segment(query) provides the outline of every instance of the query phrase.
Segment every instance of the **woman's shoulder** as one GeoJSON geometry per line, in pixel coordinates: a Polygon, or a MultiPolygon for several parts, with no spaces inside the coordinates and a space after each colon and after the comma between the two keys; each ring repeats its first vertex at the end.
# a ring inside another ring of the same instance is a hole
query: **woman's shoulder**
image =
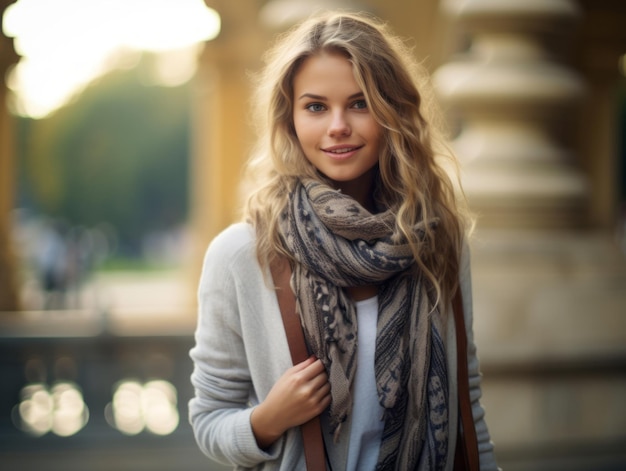
{"type": "Polygon", "coordinates": [[[223,248],[228,247],[233,247],[237,248],[245,245],[254,244],[255,234],[253,226],[246,222],[237,222],[227,227],[216,236],[211,243],[211,245],[217,245],[223,248]]]}
{"type": "Polygon", "coordinates": [[[243,255],[247,258],[255,253],[255,241],[256,239],[254,229],[249,223],[243,222],[239,222],[229,226],[217,235],[210,243],[206,253],[205,262],[225,264],[229,264],[243,255]]]}

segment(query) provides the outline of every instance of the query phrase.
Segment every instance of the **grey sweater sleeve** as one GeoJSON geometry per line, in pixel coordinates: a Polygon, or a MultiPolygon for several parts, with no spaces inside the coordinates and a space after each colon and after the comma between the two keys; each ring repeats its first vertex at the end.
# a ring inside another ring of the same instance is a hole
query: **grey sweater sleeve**
{"type": "Polygon", "coordinates": [[[202,451],[215,461],[240,467],[251,468],[280,456],[283,440],[278,440],[268,451],[258,448],[250,423],[250,416],[256,401],[244,343],[240,315],[241,303],[250,302],[242,299],[241,286],[245,281],[241,279],[241,268],[256,262],[249,257],[253,252],[250,248],[251,241],[246,227],[228,228],[210,244],[205,257],[198,293],[198,322],[195,334],[195,347],[189,352],[194,364],[191,380],[195,390],[195,397],[189,402],[189,416],[197,443],[202,451]]]}
{"type": "Polygon", "coordinates": [[[476,345],[474,341],[473,326],[473,310],[471,280],[470,260],[469,249],[467,245],[464,248],[461,260],[460,273],[461,286],[468,344],[468,369],[470,392],[470,396],[472,403],[472,409],[476,430],[479,451],[480,469],[484,471],[493,471],[499,469],[496,462],[493,443],[491,441],[485,418],[485,412],[480,401],[482,393],[481,390],[481,377],[480,368],[476,345]]]}

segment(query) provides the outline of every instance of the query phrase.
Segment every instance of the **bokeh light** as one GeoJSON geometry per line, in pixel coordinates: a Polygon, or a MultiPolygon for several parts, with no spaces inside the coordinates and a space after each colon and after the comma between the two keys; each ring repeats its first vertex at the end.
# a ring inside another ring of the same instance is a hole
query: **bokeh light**
{"type": "Polygon", "coordinates": [[[145,430],[157,435],[168,435],[176,430],[180,419],[177,407],[177,394],[176,389],[170,382],[163,380],[153,380],[143,384],[135,380],[128,380],[120,381],[114,389],[112,402],[105,407],[105,416],[110,425],[126,435],[135,435],[145,430]]]}
{"type": "Polygon", "coordinates": [[[13,410],[13,421],[18,428],[34,436],[40,436],[50,432],[56,435],[66,437],[76,434],[87,424],[89,417],[89,412],[79,388],[74,382],[57,382],[50,388],[45,383],[32,383],[23,387],[20,393],[20,402],[13,410]]]}
{"type": "Polygon", "coordinates": [[[26,432],[36,436],[43,435],[51,430],[52,426],[53,401],[46,385],[40,383],[35,384],[29,384],[22,389],[20,395],[21,400],[17,408],[19,415],[13,418],[19,428],[26,432]]]}
{"type": "Polygon", "coordinates": [[[81,430],[87,423],[89,418],[89,413],[81,392],[75,384],[67,382],[59,382],[52,387],[51,392],[51,396],[55,405],[52,416],[52,432],[59,436],[70,436],[75,434],[81,430]]]}

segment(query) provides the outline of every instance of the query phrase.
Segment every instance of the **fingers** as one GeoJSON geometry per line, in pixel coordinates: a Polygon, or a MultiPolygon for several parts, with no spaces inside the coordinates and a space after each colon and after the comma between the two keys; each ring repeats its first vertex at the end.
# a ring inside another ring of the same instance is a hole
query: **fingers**
{"type": "Polygon", "coordinates": [[[294,373],[299,372],[303,380],[308,381],[323,373],[325,375],[325,368],[321,360],[316,359],[313,355],[302,362],[292,367],[294,373]]]}
{"type": "Polygon", "coordinates": [[[324,364],[313,356],[287,370],[272,388],[267,397],[255,410],[251,418],[253,425],[253,432],[260,446],[266,446],[270,444],[288,428],[299,425],[322,413],[331,403],[330,386],[324,364]]]}
{"type": "Polygon", "coordinates": [[[330,383],[326,380],[317,390],[315,393],[315,401],[317,405],[316,411],[316,415],[318,415],[330,405],[331,400],[330,387],[330,383]]]}
{"type": "Polygon", "coordinates": [[[315,355],[311,355],[305,360],[295,365],[291,368],[294,372],[297,371],[302,371],[307,369],[313,365],[317,364],[317,363],[321,364],[321,365],[323,369],[323,363],[322,365],[321,360],[316,359],[315,355]]]}
{"type": "Polygon", "coordinates": [[[321,369],[323,370],[313,376],[309,380],[308,378],[308,383],[314,391],[315,390],[320,389],[322,386],[327,385],[330,387],[328,380],[328,377],[325,370],[321,369]]]}
{"type": "Polygon", "coordinates": [[[288,388],[292,397],[311,413],[317,415],[323,411],[330,403],[330,386],[324,365],[321,361],[312,356],[306,360],[294,366],[291,372],[286,374],[290,378],[288,388]]]}
{"type": "Polygon", "coordinates": [[[307,375],[308,380],[302,389],[303,396],[306,398],[307,405],[310,409],[312,416],[318,415],[329,406],[331,400],[330,391],[331,387],[324,366],[320,360],[317,360],[310,364],[306,369],[302,371],[302,375],[307,375]]]}

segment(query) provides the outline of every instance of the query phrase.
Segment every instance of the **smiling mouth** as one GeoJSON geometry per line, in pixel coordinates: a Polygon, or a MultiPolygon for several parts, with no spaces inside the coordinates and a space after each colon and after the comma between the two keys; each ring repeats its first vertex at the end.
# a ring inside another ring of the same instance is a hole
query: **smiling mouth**
{"type": "Polygon", "coordinates": [[[326,152],[339,155],[344,154],[355,151],[361,148],[363,146],[357,146],[353,147],[349,147],[333,148],[322,149],[326,152]]]}

